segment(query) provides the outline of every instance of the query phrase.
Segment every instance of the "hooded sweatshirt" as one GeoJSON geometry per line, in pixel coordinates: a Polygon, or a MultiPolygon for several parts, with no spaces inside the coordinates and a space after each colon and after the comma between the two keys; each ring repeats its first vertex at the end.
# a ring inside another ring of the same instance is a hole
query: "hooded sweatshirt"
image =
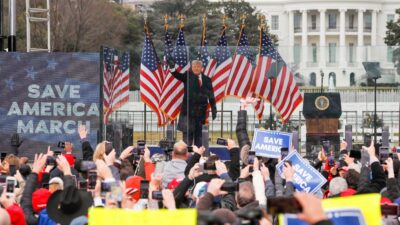
{"type": "Polygon", "coordinates": [[[167,188],[169,182],[173,180],[175,178],[184,178],[185,176],[184,172],[187,165],[186,161],[181,159],[172,159],[171,161],[167,162],[164,168],[163,178],[162,179],[162,183],[164,188],[167,188]]]}

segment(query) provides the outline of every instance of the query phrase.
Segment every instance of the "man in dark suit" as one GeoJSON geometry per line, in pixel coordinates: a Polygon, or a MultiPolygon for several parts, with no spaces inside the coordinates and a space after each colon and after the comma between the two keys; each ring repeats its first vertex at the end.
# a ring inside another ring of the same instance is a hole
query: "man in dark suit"
{"type": "Polygon", "coordinates": [[[194,139],[194,145],[199,147],[202,146],[202,126],[208,117],[207,110],[208,103],[211,105],[212,116],[213,120],[215,119],[217,114],[216,105],[213,89],[212,82],[210,78],[202,74],[203,67],[202,66],[202,61],[198,60],[193,60],[190,71],[183,74],[180,73],[175,70],[175,66],[173,62],[170,63],[171,72],[174,77],[184,83],[184,93],[183,102],[181,107],[179,120],[178,123],[178,130],[183,131],[183,139],[187,145],[191,146],[194,139]]]}

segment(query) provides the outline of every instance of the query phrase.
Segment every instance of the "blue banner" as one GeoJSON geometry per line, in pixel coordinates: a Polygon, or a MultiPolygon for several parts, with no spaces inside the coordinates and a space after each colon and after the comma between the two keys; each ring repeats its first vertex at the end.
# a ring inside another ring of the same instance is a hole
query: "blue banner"
{"type": "Polygon", "coordinates": [[[283,169],[285,160],[291,161],[293,167],[295,171],[293,183],[297,191],[302,191],[310,193],[314,193],[318,191],[327,181],[321,174],[321,173],[314,168],[306,161],[301,157],[297,151],[292,151],[286,156],[287,157],[275,166],[282,177],[283,175],[283,169]]]}
{"type": "Polygon", "coordinates": [[[283,132],[267,130],[263,130],[255,129],[252,144],[252,150],[255,151],[257,156],[267,157],[272,158],[281,158],[281,148],[290,148],[292,143],[292,134],[283,132]]]}
{"type": "MultiPolygon", "coordinates": [[[[366,225],[365,220],[363,215],[360,209],[354,208],[349,208],[347,209],[337,209],[327,210],[325,211],[328,218],[332,221],[334,225],[344,225],[342,224],[351,225],[366,225]]],[[[297,215],[293,214],[285,214],[282,218],[282,225],[308,225],[310,224],[306,222],[299,219],[298,219],[297,215]]]]}
{"type": "Polygon", "coordinates": [[[58,141],[68,141],[73,142],[76,156],[81,157],[81,149],[77,127],[82,124],[86,126],[89,132],[88,138],[92,145],[97,144],[97,134],[99,127],[99,92],[100,70],[99,53],[0,53],[0,67],[2,79],[0,86],[2,93],[0,97],[0,149],[4,152],[12,152],[11,139],[12,134],[18,134],[23,141],[18,150],[20,156],[26,156],[32,158],[35,153],[46,152],[49,144],[55,151],[58,141]]]}

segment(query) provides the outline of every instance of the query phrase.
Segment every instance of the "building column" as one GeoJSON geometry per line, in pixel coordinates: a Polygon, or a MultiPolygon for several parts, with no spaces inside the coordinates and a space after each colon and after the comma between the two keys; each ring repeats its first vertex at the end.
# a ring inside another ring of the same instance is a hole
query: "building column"
{"type": "Polygon", "coordinates": [[[377,16],[378,10],[372,10],[371,15],[372,13],[372,17],[371,38],[371,51],[368,52],[372,55],[370,56],[372,57],[368,58],[374,61],[376,60],[378,61],[380,60],[378,47],[377,46],[377,16]]]}
{"type": "Polygon", "coordinates": [[[302,57],[301,60],[301,66],[302,68],[306,68],[307,67],[308,57],[308,50],[307,46],[308,44],[308,40],[307,15],[307,10],[302,10],[302,48],[301,53],[302,57]]]}
{"type": "Polygon", "coordinates": [[[359,9],[358,12],[358,29],[357,54],[357,61],[360,65],[364,60],[365,56],[364,55],[364,20],[363,20],[365,9],[359,9]]]}
{"type": "Polygon", "coordinates": [[[319,59],[319,66],[320,68],[324,68],[326,65],[326,33],[326,28],[325,17],[326,9],[321,9],[319,10],[320,14],[320,44],[319,48],[320,52],[319,59]]]}
{"type": "Polygon", "coordinates": [[[289,23],[288,28],[289,26],[289,33],[288,31],[289,37],[289,44],[288,49],[289,47],[289,62],[292,63],[294,62],[294,17],[293,10],[289,10],[289,23]]]}
{"type": "Polygon", "coordinates": [[[339,64],[340,68],[346,68],[346,51],[345,32],[345,14],[347,10],[345,9],[340,9],[340,26],[339,33],[340,31],[339,46],[339,64]]]}

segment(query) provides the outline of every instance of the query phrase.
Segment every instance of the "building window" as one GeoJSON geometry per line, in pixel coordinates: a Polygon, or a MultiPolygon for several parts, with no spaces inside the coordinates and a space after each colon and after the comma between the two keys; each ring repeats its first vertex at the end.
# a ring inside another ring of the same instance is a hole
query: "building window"
{"type": "Polygon", "coordinates": [[[354,14],[350,14],[349,17],[349,29],[351,30],[355,29],[354,28],[355,15],[354,14]]]}
{"type": "Polygon", "coordinates": [[[313,61],[311,62],[316,63],[317,63],[317,45],[314,43],[312,43],[312,57],[313,61]]]}
{"type": "Polygon", "coordinates": [[[352,73],[350,73],[350,86],[355,86],[356,84],[355,79],[355,75],[352,71],[352,73]]]}
{"type": "Polygon", "coordinates": [[[393,58],[393,54],[394,50],[393,46],[387,46],[387,62],[394,62],[393,58]]]}
{"type": "Polygon", "coordinates": [[[295,32],[297,32],[301,31],[301,15],[299,14],[295,14],[294,17],[294,26],[295,32]]]}
{"type": "Polygon", "coordinates": [[[294,47],[294,61],[296,64],[300,63],[300,52],[301,46],[299,44],[295,44],[294,47]]]}
{"type": "Polygon", "coordinates": [[[387,22],[391,22],[392,21],[393,23],[394,19],[394,14],[388,14],[387,17],[387,22]]]}
{"type": "Polygon", "coordinates": [[[367,31],[371,31],[372,23],[372,15],[370,14],[364,14],[364,29],[367,31]]]}
{"type": "Polygon", "coordinates": [[[311,28],[312,30],[316,30],[316,24],[317,16],[315,15],[311,15],[311,28]]]}
{"type": "Polygon", "coordinates": [[[337,21],[336,18],[337,20],[336,16],[338,15],[334,14],[328,14],[329,28],[330,29],[336,29],[336,23],[337,21]]]}
{"type": "Polygon", "coordinates": [[[316,73],[312,72],[310,75],[310,83],[309,81],[310,86],[316,86],[316,73]]]}
{"type": "Polygon", "coordinates": [[[353,63],[354,61],[354,43],[349,43],[349,63],[353,63]]]}
{"type": "Polygon", "coordinates": [[[271,29],[274,30],[279,30],[279,16],[275,15],[274,15],[272,16],[271,17],[271,29]]]}
{"type": "Polygon", "coordinates": [[[329,63],[335,63],[336,61],[336,43],[329,43],[329,63]]]}
{"type": "Polygon", "coordinates": [[[336,74],[334,72],[330,72],[332,73],[329,73],[328,82],[328,86],[331,87],[336,87],[336,74]]]}

